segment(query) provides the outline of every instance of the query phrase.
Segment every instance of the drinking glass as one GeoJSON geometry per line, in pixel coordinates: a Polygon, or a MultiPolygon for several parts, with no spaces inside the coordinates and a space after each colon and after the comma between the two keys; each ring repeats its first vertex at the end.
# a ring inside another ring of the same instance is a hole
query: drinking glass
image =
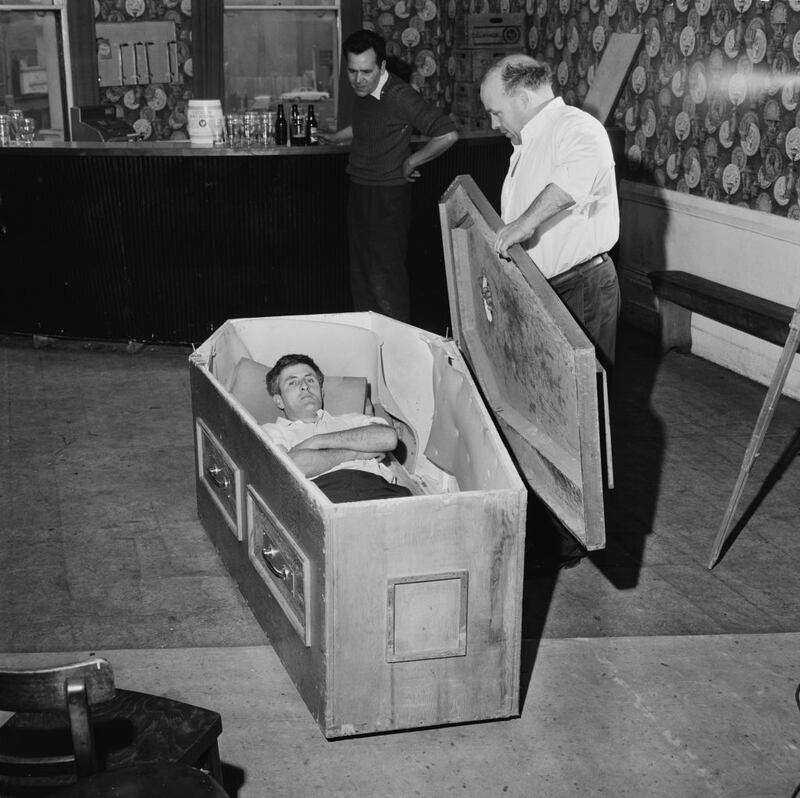
{"type": "Polygon", "coordinates": [[[233,113],[226,115],[226,129],[228,145],[233,148],[238,147],[241,131],[241,119],[240,115],[233,113]]]}
{"type": "Polygon", "coordinates": [[[5,114],[0,114],[0,146],[7,146],[10,144],[12,135],[11,130],[11,120],[9,116],[5,114]]]}
{"type": "Polygon", "coordinates": [[[19,125],[24,116],[22,109],[12,108],[8,110],[8,115],[10,119],[11,133],[12,139],[15,141],[19,141],[19,125]]]}
{"type": "Polygon", "coordinates": [[[274,120],[275,114],[272,112],[263,112],[260,116],[261,135],[262,145],[263,147],[268,148],[274,146],[274,120]]]}
{"type": "Polygon", "coordinates": [[[256,143],[257,128],[258,116],[257,112],[248,111],[243,114],[243,119],[242,128],[245,147],[249,148],[256,143]]]}
{"type": "Polygon", "coordinates": [[[214,147],[223,147],[225,140],[225,121],[223,116],[215,116],[211,118],[212,138],[212,143],[214,147]]]}
{"type": "Polygon", "coordinates": [[[25,117],[19,122],[18,133],[18,137],[23,144],[30,144],[34,141],[36,130],[34,118],[25,117]]]}

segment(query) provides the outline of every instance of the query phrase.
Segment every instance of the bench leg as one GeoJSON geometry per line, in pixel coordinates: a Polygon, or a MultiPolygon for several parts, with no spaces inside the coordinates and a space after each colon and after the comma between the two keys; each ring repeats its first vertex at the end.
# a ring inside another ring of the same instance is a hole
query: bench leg
{"type": "Polygon", "coordinates": [[[691,353],[691,311],[667,300],[659,299],[660,335],[660,345],[661,353],[665,353],[674,348],[683,353],[691,353]]]}

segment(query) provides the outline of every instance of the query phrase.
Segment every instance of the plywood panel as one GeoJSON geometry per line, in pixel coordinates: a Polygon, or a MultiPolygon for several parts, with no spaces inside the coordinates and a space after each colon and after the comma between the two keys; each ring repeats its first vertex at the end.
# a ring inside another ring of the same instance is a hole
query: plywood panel
{"type": "Polygon", "coordinates": [[[442,198],[440,208],[445,256],[452,293],[455,336],[471,365],[498,424],[530,488],[551,508],[568,529],[590,550],[605,546],[597,370],[593,345],[523,249],[517,245],[511,249],[511,259],[500,258],[491,246],[501,222],[470,177],[458,177],[442,198]]]}

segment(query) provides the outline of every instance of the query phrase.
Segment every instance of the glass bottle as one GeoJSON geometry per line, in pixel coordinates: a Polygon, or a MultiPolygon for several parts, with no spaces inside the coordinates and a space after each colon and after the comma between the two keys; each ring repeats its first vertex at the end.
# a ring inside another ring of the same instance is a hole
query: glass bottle
{"type": "Polygon", "coordinates": [[[318,126],[313,104],[309,104],[306,120],[306,130],[305,128],[306,143],[311,146],[318,145],[319,141],[318,136],[318,126]]]}
{"type": "Polygon", "coordinates": [[[302,146],[306,144],[304,122],[297,104],[293,104],[291,113],[290,136],[290,142],[292,146],[302,146]]]}
{"type": "Polygon", "coordinates": [[[285,116],[283,103],[280,103],[277,108],[277,116],[275,124],[274,141],[276,145],[286,145],[288,142],[288,137],[287,122],[285,116]]]}

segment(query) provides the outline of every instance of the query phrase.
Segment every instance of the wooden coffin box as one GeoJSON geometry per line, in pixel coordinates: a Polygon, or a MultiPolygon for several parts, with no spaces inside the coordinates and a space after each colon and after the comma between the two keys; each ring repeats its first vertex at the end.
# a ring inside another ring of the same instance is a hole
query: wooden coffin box
{"type": "MultiPolygon", "coordinates": [[[[372,312],[228,320],[190,357],[199,517],[326,738],[518,716],[526,487],[456,342],[372,312]],[[325,404],[332,413],[366,408],[394,422],[402,440],[392,469],[415,493],[407,498],[332,504],[266,436],[260,426],[275,409],[263,381],[267,367],[288,351],[311,354],[326,375],[325,404]]],[[[456,209],[463,232],[463,202],[456,209]]],[[[480,213],[474,203],[466,216],[480,213]]],[[[522,422],[513,434],[526,434],[522,422]]],[[[483,201],[469,180],[467,188],[483,201]]]]}

